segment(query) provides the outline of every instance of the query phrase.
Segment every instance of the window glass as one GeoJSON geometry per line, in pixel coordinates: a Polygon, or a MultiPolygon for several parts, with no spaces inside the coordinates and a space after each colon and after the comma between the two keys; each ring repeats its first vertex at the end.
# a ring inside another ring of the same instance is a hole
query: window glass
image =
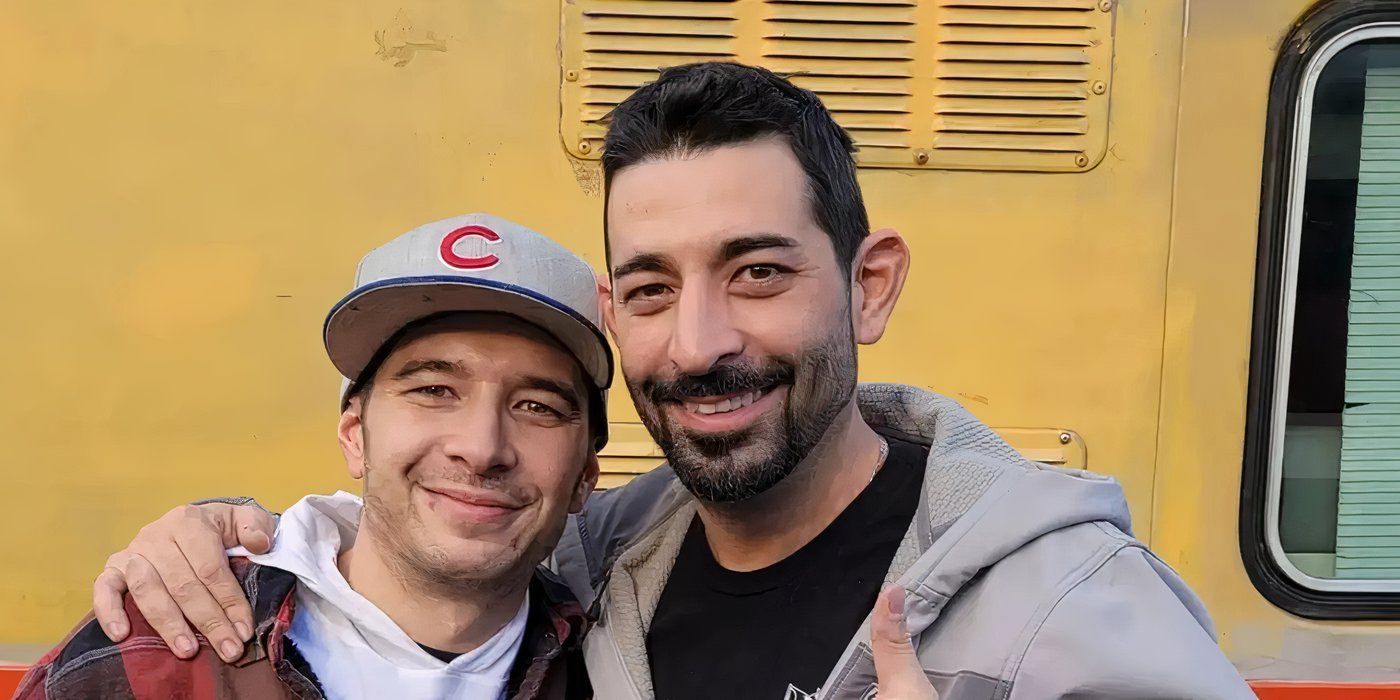
{"type": "Polygon", "coordinates": [[[1297,123],[1308,132],[1302,204],[1291,244],[1297,261],[1290,279],[1285,279],[1285,304],[1291,300],[1291,338],[1282,339],[1288,353],[1286,394],[1282,394],[1282,447],[1274,452],[1281,468],[1278,541],[1292,568],[1313,579],[1394,581],[1400,591],[1400,41],[1389,39],[1355,44],[1334,55],[1317,79],[1308,116],[1297,123]]]}

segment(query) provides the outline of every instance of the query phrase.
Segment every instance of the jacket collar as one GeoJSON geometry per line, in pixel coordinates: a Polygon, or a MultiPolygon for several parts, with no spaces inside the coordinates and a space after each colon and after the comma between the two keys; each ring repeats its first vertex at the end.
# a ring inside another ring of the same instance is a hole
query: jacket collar
{"type": "Polygon", "coordinates": [[[581,673],[582,662],[578,654],[588,623],[585,613],[564,584],[549,570],[538,568],[530,585],[531,603],[524,639],[511,673],[507,696],[513,699],[539,698],[544,696],[550,684],[574,682],[569,678],[550,673],[551,669],[564,665],[566,675],[572,672],[581,673]],[[560,660],[561,656],[571,657],[560,660]]]}
{"type": "MultiPolygon", "coordinates": [[[[254,563],[240,557],[230,560],[235,575],[240,581],[253,609],[255,637],[235,665],[242,666],[265,661],[273,665],[281,679],[301,697],[320,698],[323,693],[313,672],[286,641],[295,611],[296,575],[287,571],[254,563]]],[[[574,656],[587,629],[587,618],[567,587],[550,571],[537,567],[530,584],[531,596],[524,640],[512,670],[507,695],[511,698],[538,698],[545,685],[552,682],[549,672],[560,660],[560,655],[574,656]]],[[[582,667],[578,659],[566,659],[561,662],[582,667]]]]}
{"type": "MultiPolygon", "coordinates": [[[[899,581],[948,527],[984,495],[1009,464],[1029,464],[1022,456],[950,398],[905,385],[889,384],[861,384],[857,397],[863,418],[876,431],[930,448],[918,509],[895,554],[886,577],[887,582],[899,581]]],[[[653,684],[645,651],[645,638],[657,605],[697,507],[694,497],[678,488],[675,497],[679,502],[658,522],[617,556],[605,585],[611,635],[622,650],[622,660],[643,698],[654,697],[653,684]]],[[[927,604],[941,608],[947,597],[937,596],[927,604]]]]}

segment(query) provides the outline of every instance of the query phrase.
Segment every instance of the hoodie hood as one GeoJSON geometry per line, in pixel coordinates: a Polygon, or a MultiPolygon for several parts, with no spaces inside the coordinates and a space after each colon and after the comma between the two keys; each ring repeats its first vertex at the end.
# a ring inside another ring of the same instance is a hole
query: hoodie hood
{"type": "MultiPolygon", "coordinates": [[[[885,580],[904,587],[906,622],[925,673],[945,700],[1037,700],[1059,697],[1106,698],[1133,697],[1245,698],[1251,693],[1216,645],[1205,609],[1180,578],[1130,535],[1129,512],[1120,486],[1110,477],[1028,461],[951,399],[906,385],[862,384],[857,399],[864,418],[876,431],[927,446],[928,454],[918,508],[895,553],[885,580]]],[[[597,697],[651,700],[654,696],[646,645],[647,630],[697,504],[664,466],[594,497],[562,538],[553,563],[595,613],[597,622],[583,644],[597,697]]],[[[867,700],[876,694],[869,616],[853,634],[816,697],[822,700],[867,700]]]]}
{"type": "Polygon", "coordinates": [[[943,605],[980,572],[1045,534],[1084,523],[1105,522],[1131,535],[1130,514],[1121,486],[1113,478],[1085,471],[1058,468],[1027,460],[953,399],[905,385],[865,384],[860,387],[859,402],[864,419],[879,432],[892,433],[929,446],[923,495],[913,522],[893,562],[887,579],[903,584],[908,592],[906,614],[910,632],[917,635],[936,620],[943,605]]]}

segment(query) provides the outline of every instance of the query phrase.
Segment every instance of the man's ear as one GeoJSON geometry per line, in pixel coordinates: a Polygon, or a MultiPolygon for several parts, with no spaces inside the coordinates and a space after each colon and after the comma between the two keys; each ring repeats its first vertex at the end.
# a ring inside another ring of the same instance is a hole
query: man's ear
{"type": "Polygon", "coordinates": [[[612,298],[612,284],[607,271],[595,273],[598,302],[607,331],[612,339],[616,343],[615,314],[612,298]]]}
{"type": "Polygon", "coordinates": [[[600,467],[596,451],[590,450],[588,454],[583,472],[571,498],[569,508],[569,513],[574,514],[581,512],[587,499],[595,489],[600,476],[600,467]]]}
{"type": "Polygon", "coordinates": [[[881,338],[900,295],[910,266],[910,252],[904,239],[893,229],[881,229],[870,234],[860,247],[853,263],[851,279],[852,289],[853,322],[856,340],[861,344],[873,344],[881,338]]]}
{"type": "Polygon", "coordinates": [[[338,440],[347,464],[349,474],[356,480],[364,477],[366,465],[364,446],[365,447],[362,413],[363,406],[361,394],[350,398],[346,407],[341,413],[338,425],[338,440]]]}

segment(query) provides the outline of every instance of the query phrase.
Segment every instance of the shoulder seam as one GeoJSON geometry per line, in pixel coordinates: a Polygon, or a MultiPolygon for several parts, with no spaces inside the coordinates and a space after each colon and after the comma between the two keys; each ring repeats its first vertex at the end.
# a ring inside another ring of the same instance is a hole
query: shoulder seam
{"type": "Polygon", "coordinates": [[[1094,575],[1120,552],[1134,546],[1133,541],[1124,539],[1125,535],[1104,531],[1111,537],[1110,541],[1102,544],[1083,560],[1080,565],[1065,578],[1067,582],[1049,604],[1040,607],[1028,626],[1012,657],[1008,661],[1006,677],[1010,685],[1014,686],[1025,657],[1036,638],[1055,610],[1066,597],[1094,575]]]}
{"type": "Polygon", "coordinates": [[[596,586],[599,580],[598,569],[598,564],[591,549],[591,538],[587,526],[585,517],[580,513],[575,519],[578,534],[585,565],[588,571],[590,586],[596,586]]]}
{"type": "MultiPolygon", "coordinates": [[[[163,650],[168,650],[164,642],[158,638],[143,638],[131,640],[118,644],[89,651],[71,660],[61,668],[57,669],[49,667],[45,684],[45,688],[51,690],[57,684],[71,675],[87,668],[114,655],[120,656],[124,651],[149,648],[163,650]]],[[[197,643],[205,641],[202,635],[195,634],[197,643]]]]}

